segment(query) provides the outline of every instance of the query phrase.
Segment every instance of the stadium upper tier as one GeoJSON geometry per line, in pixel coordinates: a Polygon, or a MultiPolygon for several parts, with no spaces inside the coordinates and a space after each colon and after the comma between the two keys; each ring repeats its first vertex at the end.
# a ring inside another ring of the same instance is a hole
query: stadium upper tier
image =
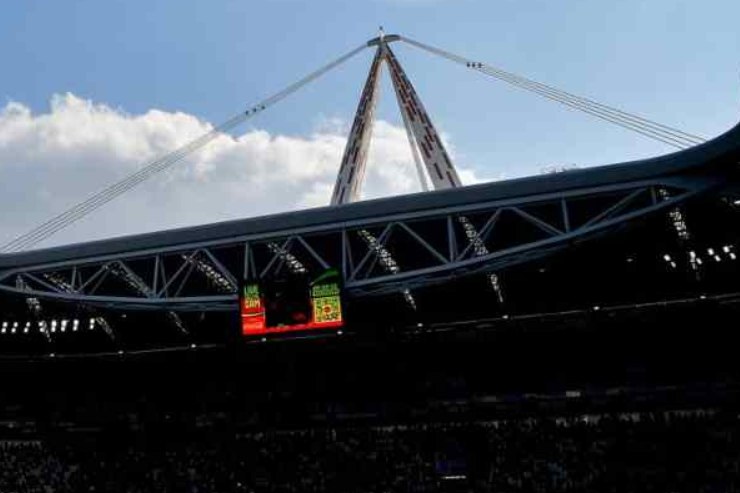
{"type": "MultiPolygon", "coordinates": [[[[614,186],[665,177],[695,175],[734,174],[740,159],[740,123],[725,133],[693,148],[642,160],[474,185],[453,189],[416,193],[400,196],[370,200],[338,206],[330,206],[149,233],[74,244],[25,252],[0,255],[0,270],[136,252],[176,248],[180,246],[199,244],[207,245],[225,240],[279,237],[307,231],[319,231],[339,225],[347,226],[372,224],[376,219],[383,223],[393,218],[405,219],[423,212],[438,211],[450,211],[479,204],[504,202],[524,197],[536,197],[541,200],[589,189],[614,186]]],[[[725,183],[734,188],[737,184],[725,183]]]]}

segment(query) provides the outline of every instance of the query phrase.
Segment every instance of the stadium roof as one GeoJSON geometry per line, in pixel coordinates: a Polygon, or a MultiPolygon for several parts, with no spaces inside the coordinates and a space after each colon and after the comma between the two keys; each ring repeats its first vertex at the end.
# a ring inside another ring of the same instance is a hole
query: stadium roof
{"type": "Polygon", "coordinates": [[[556,194],[588,187],[617,184],[621,182],[645,180],[689,170],[710,167],[718,163],[719,159],[735,154],[740,158],[740,123],[727,132],[707,142],[688,149],[652,158],[624,163],[468,186],[460,188],[410,194],[401,196],[363,201],[339,206],[332,206],[155,232],[17,253],[0,255],[0,269],[16,268],[28,265],[70,260],[93,256],[113,255],[126,252],[176,246],[181,244],[219,240],[248,235],[263,235],[339,223],[371,219],[377,216],[408,213],[516,198],[520,196],[556,194]]]}

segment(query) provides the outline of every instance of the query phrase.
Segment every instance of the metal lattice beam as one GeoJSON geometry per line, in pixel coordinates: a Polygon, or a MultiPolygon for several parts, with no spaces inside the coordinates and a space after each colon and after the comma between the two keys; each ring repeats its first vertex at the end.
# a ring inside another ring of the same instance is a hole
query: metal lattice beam
{"type": "Polygon", "coordinates": [[[627,183],[548,195],[534,195],[447,208],[438,208],[401,215],[382,215],[352,222],[343,221],[295,230],[269,232],[216,240],[207,246],[195,243],[95,257],[84,257],[49,264],[29,265],[0,272],[0,290],[38,299],[47,298],[95,305],[152,310],[232,310],[238,298],[236,291],[228,292],[219,288],[219,283],[205,282],[194,259],[207,262],[214,273],[236,280],[270,275],[281,261],[288,263],[291,257],[302,264],[309,275],[318,274],[329,266],[342,272],[348,296],[362,296],[415,289],[464,275],[494,272],[511,265],[548,255],[575,240],[584,240],[596,234],[603,234],[650,214],[672,211],[686,200],[717,186],[717,180],[673,177],[650,182],[627,183]],[[115,270],[126,271],[142,280],[150,288],[138,291],[117,289],[115,270]],[[63,289],[52,281],[51,275],[76,282],[75,290],[63,289]],[[668,189],[672,192],[666,200],[653,200],[659,189],[668,189]],[[588,216],[573,216],[576,206],[589,210],[588,216]],[[518,233],[525,225],[534,233],[524,238],[518,233]],[[364,231],[373,236],[376,242],[362,240],[364,231]],[[26,285],[21,290],[15,283],[20,275],[26,285]],[[557,224],[541,218],[561,218],[557,224]],[[280,245],[277,252],[270,245],[280,245]],[[397,262],[403,259],[403,269],[397,262]],[[501,222],[505,216],[507,227],[501,222]]]}

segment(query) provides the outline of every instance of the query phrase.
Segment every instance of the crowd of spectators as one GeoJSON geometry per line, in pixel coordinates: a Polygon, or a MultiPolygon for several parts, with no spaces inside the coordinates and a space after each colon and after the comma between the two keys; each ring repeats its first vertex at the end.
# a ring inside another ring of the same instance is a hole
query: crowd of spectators
{"type": "Polygon", "coordinates": [[[346,493],[456,491],[537,492],[700,492],[712,493],[740,491],[740,423],[737,414],[707,410],[511,419],[498,421],[478,421],[372,426],[347,425],[295,430],[275,430],[224,435],[217,433],[182,434],[166,439],[152,435],[117,437],[94,433],[74,438],[68,435],[0,442],[0,493],[103,492],[293,492],[341,491],[346,493]]]}

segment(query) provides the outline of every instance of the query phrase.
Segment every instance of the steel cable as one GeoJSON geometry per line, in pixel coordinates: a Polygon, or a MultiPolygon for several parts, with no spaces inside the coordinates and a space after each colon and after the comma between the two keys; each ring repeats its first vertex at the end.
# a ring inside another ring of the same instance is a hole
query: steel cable
{"type": "Polygon", "coordinates": [[[521,88],[587,113],[602,119],[637,132],[643,135],[679,148],[683,148],[699,144],[705,141],[703,138],[618,109],[538,82],[446,51],[402,36],[401,40],[413,46],[455,62],[521,88]]]}
{"type": "Polygon", "coordinates": [[[15,239],[0,247],[0,251],[9,252],[27,249],[49,237],[138,185],[152,176],[165,170],[212,141],[219,136],[275,104],[354,56],[366,48],[368,44],[363,44],[311,73],[294,83],[254,105],[185,145],[147,164],[134,173],[109,186],[15,239]]]}

